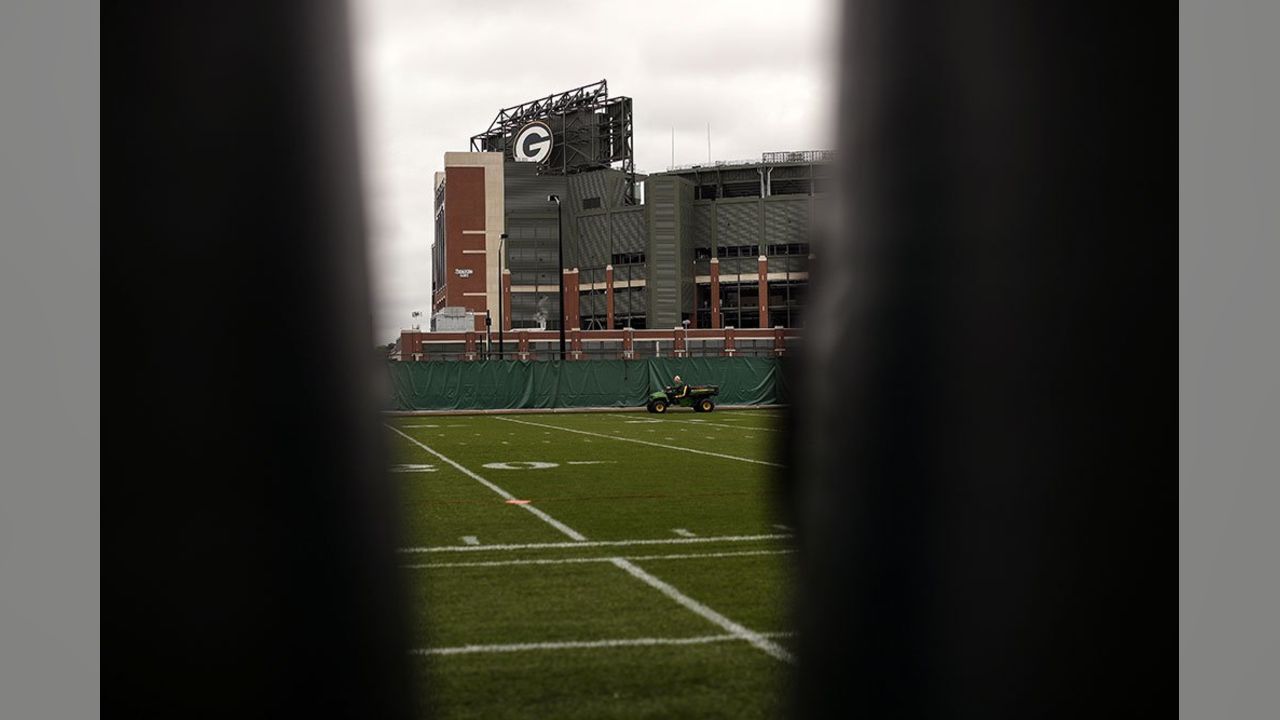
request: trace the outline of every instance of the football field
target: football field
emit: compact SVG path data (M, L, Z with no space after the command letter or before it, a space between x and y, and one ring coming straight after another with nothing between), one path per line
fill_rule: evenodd
M677 411L661 417L643 412L412 416L386 419L407 540L399 556L409 581L413 636L412 662L433 716L453 718L571 718L774 717L784 711L795 643L787 604L793 558L791 530L774 517L772 503L781 410L720 410L707 414Z

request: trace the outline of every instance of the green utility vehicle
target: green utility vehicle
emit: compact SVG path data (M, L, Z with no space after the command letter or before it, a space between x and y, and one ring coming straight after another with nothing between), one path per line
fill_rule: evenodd
M714 409L715 405L712 399L719 393L720 389L718 385L705 385L703 386L689 386L687 394L681 397L677 397L679 388L669 386L650 395L646 403L647 410L652 413L665 413L669 407L674 406L692 407L696 412L710 412Z

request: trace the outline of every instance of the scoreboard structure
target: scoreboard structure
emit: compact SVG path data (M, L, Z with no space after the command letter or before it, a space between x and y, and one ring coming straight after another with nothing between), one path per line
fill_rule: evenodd
M606 79L595 83L526 102L500 110L487 130L472 137L470 142L471 152L501 152L507 161L535 163L539 175L571 175L594 170L611 169L621 171L626 179L624 204L636 204L636 179L634 163L632 98L628 97L609 97Z

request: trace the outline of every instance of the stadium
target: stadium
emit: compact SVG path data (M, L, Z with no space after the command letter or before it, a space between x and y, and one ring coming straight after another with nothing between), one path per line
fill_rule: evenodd
M786 591L793 579L794 532L774 507L788 394L785 356L799 339L811 260L810 233L832 158L827 152L764 153L759 160L720 162L643 174L634 168L631 98L610 96L603 81L502 109L466 152L448 152L435 179L431 326L402 332L399 362L386 363L391 396L386 422L405 526L402 558L410 582L415 666L433 715L444 717L772 717L784 711L797 642ZM680 375L689 385L668 387Z
M557 357L560 332L570 333L564 359L754 355L779 356L798 340L813 254L809 238L829 181L830 151L763 152L759 159L720 161L640 175L634 167L631 97L609 96L606 79L592 84L501 109L486 129L471 138L468 152L448 152L435 180L430 329L404 329L395 358L400 360L510 358L543 359Z

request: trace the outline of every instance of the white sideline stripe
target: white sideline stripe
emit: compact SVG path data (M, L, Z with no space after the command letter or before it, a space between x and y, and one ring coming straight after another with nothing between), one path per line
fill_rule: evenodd
M576 558L540 559L446 563L432 563L401 566L406 569L426 569L456 567L491 567L533 565L547 565L612 562L613 557L579 557ZM623 559L635 561L649 561L718 558L789 554L796 552L790 548L781 550L765 550L710 553L694 553L639 556L628 556Z
M552 425L531 422L504 417L497 417L496 419L503 421L553 429L580 434L647 445L665 449L681 451L739 461L781 468L783 465L766 461L689 448L666 445L636 439L603 434Z
M776 428L759 428L754 425L728 425L721 423L713 423L709 420L705 420L698 418L668 418L665 420L627 420L627 423L695 423L701 425L713 425L718 428L727 428L733 430L763 430L768 433L779 433L783 431ZM627 415L613 413L614 418L627 418ZM723 418L727 420L737 420L737 418Z
M690 531L686 529L682 528L676 528L671 531L682 537L696 537L696 535Z
M384 425L388 428L444 461L466 475L479 482L505 499L510 500L517 499L505 490L431 448L409 435L390 425ZM579 541L586 541L585 537L568 526L553 518L546 513L530 504L522 504L517 506L524 509L538 517L572 539Z
M583 649L651 646L690 645L723 642L740 641L745 639L732 634L679 638L635 638L589 641L571 641L507 644L473 645L454 647L414 649L409 652L416 655L451 655L481 653L493 653L572 649ZM789 637L795 633L763 633L760 637Z
M701 425L714 426L739 430L755 430L775 432L781 431L775 428L770 428L739 425L727 425L722 423L718 423L697 419L691 419L687 420L676 418L670 420L674 422L695 423Z
M666 595L687 609L720 627L731 634L746 641L768 654L780 660L791 663L795 662L792 655L784 648L758 633L752 631L722 615L714 610L683 594L673 586L652 575L625 559L619 557L611 559L613 564Z
M603 464L616 464L617 461L598 461L568 461L567 464L570 465L580 465Z
M472 546L477 546L480 544L476 536L464 536L461 538L465 545Z
M549 549L568 548L679 544L756 541L761 540L790 539L792 534L764 534L760 535L648 539L612 541L595 541L517 544L473 546L440 546L399 548L401 553L454 552L500 550Z

